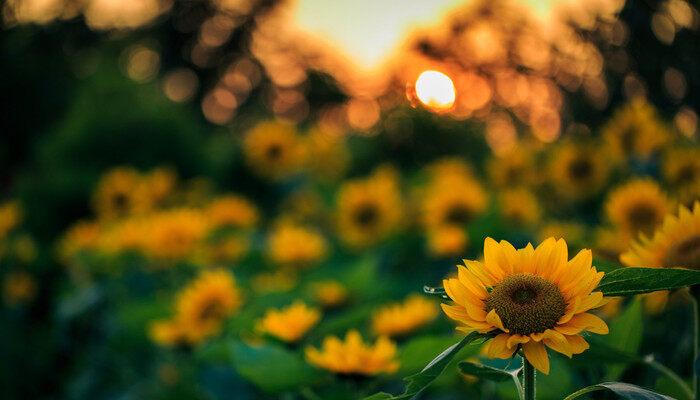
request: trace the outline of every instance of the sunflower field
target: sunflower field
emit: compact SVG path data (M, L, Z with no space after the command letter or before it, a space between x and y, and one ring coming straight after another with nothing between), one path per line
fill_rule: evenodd
M700 3L683 0L536 1L532 0L401 2L286 0L8 0L0 3L0 233L0 391L2 399L385 400L414 399L591 399L700 400ZM389 48L380 44L402 17L411 25ZM365 65L369 53L382 61Z

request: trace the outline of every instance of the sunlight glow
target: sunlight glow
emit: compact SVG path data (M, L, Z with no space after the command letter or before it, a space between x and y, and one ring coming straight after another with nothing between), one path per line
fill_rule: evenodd
M436 110L445 110L450 108L454 105L456 98L456 90L453 82L451 78L445 74L441 72L433 70L428 70L421 73L418 77L415 84L415 90L417 98L425 105L430 108Z

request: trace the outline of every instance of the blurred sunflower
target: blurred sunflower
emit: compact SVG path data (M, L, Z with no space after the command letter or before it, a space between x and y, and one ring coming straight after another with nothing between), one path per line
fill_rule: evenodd
M288 343L293 343L297 342L318 322L321 317L321 313L318 309L309 307L301 301L297 301L287 307L278 310L274 309L268 309L265 314L257 323L257 330Z
M109 171L101 177L93 196L93 206L99 218L108 220L125 217L134 214L142 213L150 210L152 204L152 200L149 195L149 190L147 185L145 185L141 175L137 170L129 167L119 167Z
M505 220L518 226L531 226L537 223L541 216L541 209L538 200L531 191L523 188L506 190L499 195L499 204L502 216Z
M143 241L141 249L146 255L156 260L171 261L177 261L186 259L192 255L206 236L209 230L209 226L205 217L198 209L180 208L160 212L149 216L143 225Z
M626 232L633 237L640 233L651 234L662 221L664 217L670 210L672 206L671 202L656 182L650 179L635 179L616 188L608 195L605 205L605 211L608 218L618 230Z
M337 307L345 303L348 298L348 291L344 285L337 281L331 280L317 282L311 285L312 293L316 301L324 307L329 308Z
M658 117L654 108L644 98L637 98L618 110L602 130L602 135L614 160L629 158L647 158L660 149L671 139L671 134L668 128L664 126Z
M403 214L403 205L397 177L395 171L385 168L381 168L368 178L351 180L343 184L338 192L336 208L338 229L341 240L347 245L354 248L370 246L381 241L398 228Z
M209 337L218 334L225 319L229 317L239 309L242 303L242 297L233 277L229 272L222 270L209 270L201 272L199 276L179 293L176 300L176 312L175 319L184 333L185 338L189 343L196 344Z
M683 204L690 205L696 200L700 199L700 150L696 148L683 148L681 149L673 149L667 152L664 156L662 170L665 181L674 189L677 194L679 199Z
M151 323L148 329L148 334L152 341L157 344L164 347L171 347L185 345L188 341L182 326L177 320L171 319L164 320L158 320Z
M595 229L593 233L594 241L594 248L598 256L613 261L617 261L620 255L628 249L630 244L633 239L632 235L626 231L620 231L613 228L603 226Z
M257 223L259 219L259 213L255 205L244 197L235 195L226 195L214 199L206 208L205 212L210 222L214 228L225 227L229 227L241 229L253 228Z
M490 158L487 165L487 169L490 180L496 187L503 188L526 187L530 186L535 183L537 179L534 156L532 150L528 147L519 145L502 157L494 157Z
M203 261L207 264L222 264L238 262L248 254L251 244L251 240L247 235L237 234L233 234L215 238L206 242L202 251Z
M692 211L684 206L679 207L678 216L672 215L667 215L662 224L654 233L651 239L643 235L631 245L629 250L620 256L620 261L627 266L638 266L658 268L663 267L680 267L700 270L700 201L694 203ZM668 298L668 291L650 293L644 296L647 309L652 313L662 311Z
M13 201L0 204L0 239L4 238L7 234L19 224L22 218L22 212L19 203Z
M536 248L529 244L524 248L517 250L507 241L498 242L488 237L484 244L484 262L464 260L466 267L458 266L458 277L444 280L443 285L454 305L443 304L442 308L447 315L461 324L457 329L466 333L473 331L496 334L484 350L490 358L510 358L520 346L526 358L535 368L547 374L549 370L549 361L546 346L570 357L586 350L589 346L580 334L585 331L601 334L608 334L608 328L605 322L587 311L602 306L607 301L601 292L592 292L604 275L592 266L592 255L590 250L583 250L569 261L567 245L564 240L547 239Z
M344 136L339 133L330 133L317 128L311 130L305 137L307 159L306 165L310 173L316 178L325 182L332 182L343 177L346 171L350 161L350 154L346 146Z
M464 228L448 225L444 225L432 230L428 232L428 249L430 254L437 257L446 257L458 255L466 249L469 243L469 238L467 233Z
M589 198L595 195L601 190L607 179L609 172L609 166L606 160L601 155L599 150L587 144L576 144L569 142L563 144L553 151L548 168L552 185L557 192L564 198L572 200L580 200Z
M3 293L6 304L12 305L23 304L33 299L37 290L36 283L32 275L24 271L19 271L15 272L11 272L5 275L3 285Z
M280 271L265 273L260 273L253 277L251 282L251 286L254 291L261 294L276 292L286 292L291 290L298 284L298 277L286 270L278 270Z
M432 301L418 295L412 295L405 299L405 301L391 304L382 307L375 311L372 317L372 328L375 334L389 337L406 335L426 325L435 319L439 313L437 305Z
M302 268L310 267L315 265L322 261L327 256L328 250L328 245L326 239L316 230L289 222L281 222L269 232L267 246L269 258L274 262L285 267Z
M567 238L567 243L571 246L577 248L581 248L585 242L586 236L586 227L581 223L569 221L549 221L542 225L539 229L538 235L537 235L540 242L545 240L550 237L556 237Z
M424 228L429 231L446 226L459 227L464 228L486 209L488 197L482 186L474 179L468 176L455 174L437 177L429 184L424 193L421 206L421 216Z
M97 222L91 221L78 221L67 230L59 241L57 250L58 256L63 262L67 262L79 252L90 250L94 250L98 245L101 234L101 227Z
M399 364L396 358L396 345L386 337L380 337L373 346L364 343L358 331L352 330L347 332L344 341L335 336L329 336L324 339L322 349L318 349L310 346L306 348L306 358L308 362L316 366L338 374L374 376L383 373L392 373L399 369Z
M152 170L143 177L143 183L148 194L150 201L153 205L163 205L174 192L177 181L177 177L175 173L172 169L160 167Z
M303 144L295 128L291 125L275 121L260 122L246 134L243 144L247 164L259 176L275 180L285 178L298 172L303 165L304 159L304 151Z

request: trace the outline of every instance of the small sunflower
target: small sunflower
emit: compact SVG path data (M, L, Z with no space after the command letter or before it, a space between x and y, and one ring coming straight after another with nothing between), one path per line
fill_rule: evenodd
M311 287L314 299L324 307L329 308L338 307L347 301L348 297L348 291L344 285L337 281L329 280L327 281L322 281L314 283Z
M631 236L635 236L639 233L650 234L662 221L664 217L672 207L671 202L656 182L650 179L637 179L626 183L613 190L608 196L605 206L606 215L616 228L622 231L628 232Z
M467 247L469 243L469 238L467 233L464 228L447 225L431 230L428 234L428 249L431 255L438 257L445 257L454 256L462 253Z
M143 233L138 236L142 236L141 250L148 256L159 261L177 261L186 259L192 256L206 236L210 228L204 215L198 209L181 208L164 211L150 215L147 219L142 221Z
M241 229L246 229L253 228L257 223L259 219L259 213L255 205L248 200L240 196L234 195L227 195L215 199L210 203L205 212L211 224L215 227L229 227Z
M352 330L347 332L344 341L335 336L329 336L324 339L322 349L318 349L310 346L306 348L306 358L308 362L318 367L343 375L357 375L372 376L384 373L392 373L398 370L399 364L396 358L396 345L386 337L380 337L373 346L364 343L358 331Z
M263 177L275 180L285 178L298 172L304 162L304 149L300 137L293 126L285 123L268 121L260 123L246 134L243 145L247 163L255 173Z
M9 273L4 277L3 288L3 293L6 304L13 305L27 303L35 297L37 290L37 286L35 281L31 274L23 271Z
M667 152L664 156L662 170L665 181L672 187L683 204L690 205L696 200L700 199L700 149L696 148L684 148L682 149L673 149Z
M344 136L340 133L329 133L317 128L310 131L305 138L307 159L306 165L310 173L315 177L324 182L333 182L340 178L345 174L350 162L350 154L345 142Z
M533 152L527 147L518 146L514 150L509 152L502 157L492 157L488 162L488 172L490 180L493 184L500 188L529 187L537 181L535 163Z
M84 251L94 250L98 245L101 235L101 227L97 222L91 221L78 221L65 232L59 242L57 251L59 257L63 262L67 262L77 254Z
M405 299L405 301L387 305L382 307L375 312L372 317L372 329L378 335L382 335L392 337L405 335L429 323L435 319L439 313L438 308L435 303L421 296L413 295Z
M609 174L609 166L598 150L589 144L575 144L570 142L563 144L553 152L553 156L549 163L549 174L553 187L563 198L571 200L582 200L592 197L600 191L605 183Z
M549 370L549 361L546 346L570 357L586 350L589 346L580 333L587 331L600 334L608 334L608 328L604 321L587 311L602 306L606 301L601 292L592 292L605 274L592 267L592 255L590 250L582 250L572 259L568 261L568 249L565 240L547 239L536 248L529 244L524 248L517 250L507 241L498 242L488 237L484 245L484 262L464 260L466 266L458 266L458 277L443 280L445 291L455 304L443 304L442 308L449 317L461 323L457 329L466 333L474 331L497 335L487 344L486 353L491 358L510 358L518 348L522 348L525 357L537 369L547 374Z
M393 170L385 169L379 169L369 178L352 180L344 184L340 189L337 195L337 221L340 239L349 247L360 248L373 245L381 241L398 228L403 214L402 208L403 204L396 174Z
M152 341L162 347L173 347L187 344L187 337L180 323L176 320L167 319L165 320L158 320L151 323L148 329L148 334Z
M665 267L680 267L700 270L700 202L695 202L692 210L683 206L679 207L678 216L668 215L650 239L646 236L642 235L639 240L633 243L628 251L620 256L621 262L627 266L638 266L658 268ZM668 292L655 292L645 296L647 309L652 312L657 312L663 309L668 297Z
M269 233L268 240L268 255L272 261L282 266L298 268L304 268L316 265L326 257L328 250L328 245L326 239L316 230L292 223L288 222L282 222Z
M135 169L128 167L119 167L111 170L101 177L93 197L93 204L96 212L99 218L107 220L121 218L134 214L144 213L152 208L152 199L150 198L149 187L145 185L141 174Z
M298 301L287 307L279 310L273 309L268 309L263 317L258 321L257 326L258 331L267 334L285 342L292 343L298 342L321 318L321 314L318 309L309 307L302 302Z
M12 201L0 205L0 239L4 238L7 234L19 224L22 218L22 212L19 203Z
M613 117L602 130L602 135L614 159L629 158L647 158L660 149L670 140L671 134L668 128L660 121L654 108L644 98L637 98L618 110Z
M581 248L586 238L586 226L580 223L571 221L548 221L539 228L538 237L539 241L543 241L550 237L566 237L569 245L577 248Z
M440 227L449 226L464 228L485 210L489 198L482 186L474 179L468 176L452 174L438 177L431 182L425 190L421 206L421 216L424 227L429 231Z
M538 200L530 190L520 188L507 190L499 195L499 202L501 214L505 220L519 226L531 226L535 224L539 221L541 214L541 209Z
M209 270L203 272L191 283L179 293L176 302L176 313L175 318L189 343L196 344L209 337L218 334L225 319L234 314L240 307L242 303L242 298L233 276L224 270Z

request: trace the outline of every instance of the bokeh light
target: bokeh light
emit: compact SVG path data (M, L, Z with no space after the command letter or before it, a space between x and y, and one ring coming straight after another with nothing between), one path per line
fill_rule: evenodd
M421 73L416 80L415 85L415 90L416 96L425 106L438 111L450 109L454 105L456 98L456 91L455 86L451 78L442 72L433 70L428 70Z

